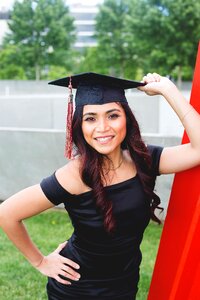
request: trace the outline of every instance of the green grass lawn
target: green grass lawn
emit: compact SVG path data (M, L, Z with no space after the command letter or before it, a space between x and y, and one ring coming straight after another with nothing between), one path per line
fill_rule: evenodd
M0 229L0 300L42 300L47 299L46 294L46 278L32 267L15 248L2 231ZM71 235L72 227L69 218L65 211L61 210L51 210L28 220L25 222L31 236L34 241L45 255L53 251L57 246L57 245L65 240ZM137 300L145 300L147 296L156 254L162 227L156 224L150 223L145 233L142 245L143 259L141 267L141 276Z

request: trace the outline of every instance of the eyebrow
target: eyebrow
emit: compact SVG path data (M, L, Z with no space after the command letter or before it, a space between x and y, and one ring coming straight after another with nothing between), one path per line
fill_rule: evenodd
M113 109L106 111L106 115L107 114L114 112L121 112L121 110L119 109ZM84 117L88 115L93 116L97 115L97 113L93 112L89 112L87 113L86 113L82 116Z

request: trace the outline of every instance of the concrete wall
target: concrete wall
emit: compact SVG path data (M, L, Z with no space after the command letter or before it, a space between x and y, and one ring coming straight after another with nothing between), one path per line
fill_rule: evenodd
M64 132L50 130L46 131L34 130L25 130L15 128L17 129L1 129L0 132L0 199L3 200L21 189L38 182L45 176L49 175L55 170L66 163L63 153L65 136Z

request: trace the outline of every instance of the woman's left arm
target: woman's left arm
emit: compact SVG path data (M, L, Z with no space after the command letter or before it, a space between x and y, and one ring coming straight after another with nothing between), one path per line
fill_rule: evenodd
M174 83L167 78L155 73L148 73L142 80L147 83L144 87L138 88L143 91L149 95L162 95L170 105L179 118L181 122L187 133L190 142L182 145L170 147L165 147L161 155L159 169L161 174L165 174L174 173L186 170L196 166L200 164L200 116L196 110L190 105L180 92Z

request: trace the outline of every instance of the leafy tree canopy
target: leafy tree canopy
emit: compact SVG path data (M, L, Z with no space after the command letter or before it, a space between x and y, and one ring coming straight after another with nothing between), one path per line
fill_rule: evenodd
M33 78L40 79L42 74L45 74L45 70L48 65L56 65L65 66L66 68L70 68L70 59L71 53L70 48L75 38L73 20L69 13L69 11L63 0L24 0L21 2L16 1L11 12L11 18L8 23L10 31L6 36L4 40L3 47L4 48L8 47L8 45L15 45L17 49L15 58L26 71L26 76L31 79ZM47 68L46 73L49 72Z
M132 54L133 51L130 51L130 47L129 42L131 33L127 31L127 17L130 12L130 0L105 0L103 4L100 8L99 12L96 18L96 33L95 35L97 39L98 45L96 49L89 53L89 59L98 61L94 65L97 70L109 73L109 74L113 75L117 74L119 76L134 77L137 68L137 62L136 58Z
M11 45L0 51L0 78L3 79L8 79L12 78L13 79L27 79L24 69L20 65L20 59L18 60L17 61L16 56L20 57L20 52L19 54L18 52L18 48L14 45ZM17 56L16 54L17 52L18 54Z
M136 6L134 1L131 1L132 6L131 11L132 11L128 22L128 30L134 32L135 40L136 43L141 57L140 62L144 70L144 72L156 70L164 74L168 73L176 77L178 76L180 81L183 74L186 79L192 77L192 72L194 65L197 49L198 41L200 38L200 2L195 0L143 0L139 0Z

